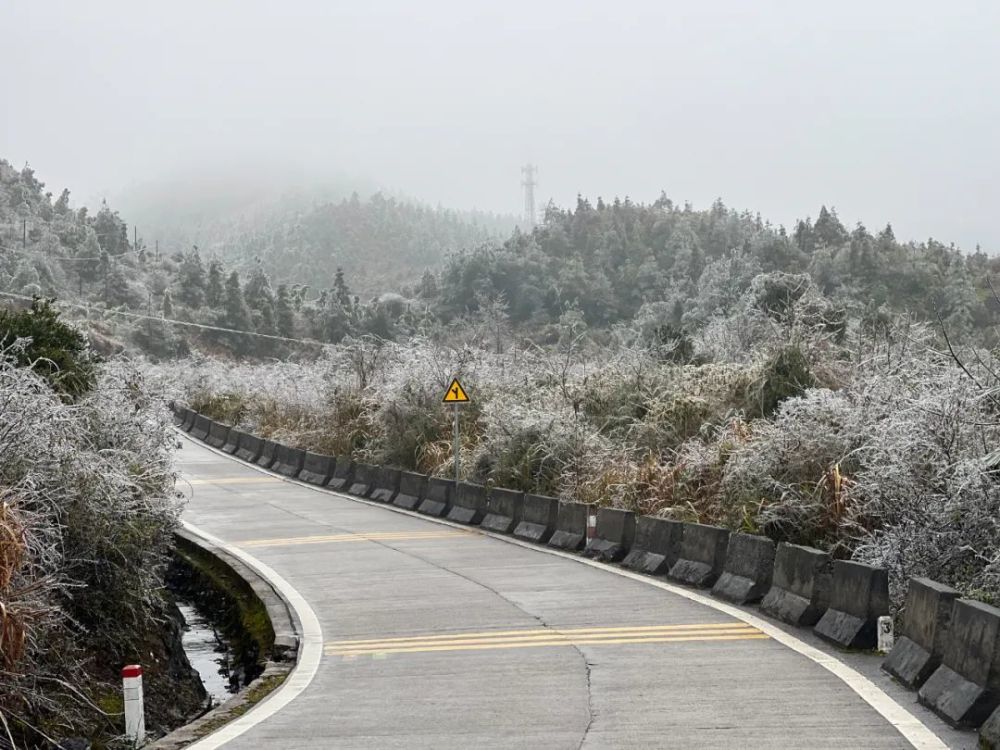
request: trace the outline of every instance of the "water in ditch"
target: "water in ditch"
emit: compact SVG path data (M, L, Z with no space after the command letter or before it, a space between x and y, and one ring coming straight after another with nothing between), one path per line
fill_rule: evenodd
M211 698L213 706L219 705L240 688L239 669L234 667L232 650L228 642L216 629L206 616L200 613L192 603L178 598L177 605L185 620L185 625L182 640L184 650L192 666L200 675L206 691Z

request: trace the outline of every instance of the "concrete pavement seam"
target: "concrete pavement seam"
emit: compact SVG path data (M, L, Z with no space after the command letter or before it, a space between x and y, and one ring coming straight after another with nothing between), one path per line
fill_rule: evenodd
M948 750L948 746L926 725L867 678L835 657L819 650L765 620L691 590L564 551L525 542L515 538L419 513L391 505L316 486L275 473L254 464L247 463L192 437L175 427L181 436L201 446L256 470L296 485L363 504L388 510L453 528L469 530L514 545L574 561L659 588L733 617L757 628L776 641L822 667L838 678L896 729L917 750ZM212 750L198 746L195 750Z

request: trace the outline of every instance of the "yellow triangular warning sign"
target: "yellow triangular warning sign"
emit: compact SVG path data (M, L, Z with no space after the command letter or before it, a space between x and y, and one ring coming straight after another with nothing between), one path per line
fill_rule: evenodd
M463 387L457 378L454 378L449 386L443 398L443 403L468 403L470 399Z

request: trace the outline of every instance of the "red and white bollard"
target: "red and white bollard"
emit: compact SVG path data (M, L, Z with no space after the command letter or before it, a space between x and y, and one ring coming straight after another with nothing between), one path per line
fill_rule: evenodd
M589 547L590 541L596 537L596 531L597 517L596 513L592 514L588 512L587 516L586 539L586 543Z
M127 665L121 671L123 682L125 725L125 734L128 740L135 746L141 745L145 740L144 703L142 681L142 668L138 665Z

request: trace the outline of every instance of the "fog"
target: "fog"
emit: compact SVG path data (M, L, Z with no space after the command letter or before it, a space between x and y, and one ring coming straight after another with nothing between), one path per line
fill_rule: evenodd
M1000 200L1000 146L994 132L1000 111L999 4L913 1L815 3L730 0L715 2L456 2L170 2L49 2L5 3L0 12L4 54L0 74L6 109L0 121L0 156L20 166L27 160L55 192L69 186L78 200L120 195L131 186L170 177L172 186L235 167L241 181L259 174L282 174L289 182L334 179L384 187L432 203L513 213L521 211L520 166L528 161L539 165L539 199L570 205L578 194L651 200L663 192L703 207L717 197L785 224L832 204L849 227L859 220L874 229L892 220L898 236L1000 250L1000 226L993 215Z

